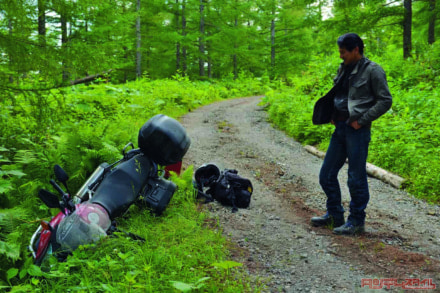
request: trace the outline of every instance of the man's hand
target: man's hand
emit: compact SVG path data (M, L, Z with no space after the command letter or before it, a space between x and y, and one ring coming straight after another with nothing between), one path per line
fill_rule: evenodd
M356 130L360 129L360 128L363 126L359 124L357 120L352 122L351 121L350 126Z

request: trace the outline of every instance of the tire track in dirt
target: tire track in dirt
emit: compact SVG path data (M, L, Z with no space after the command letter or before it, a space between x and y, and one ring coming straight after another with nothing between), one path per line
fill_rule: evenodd
M214 162L221 168L233 168L238 170L239 174L250 179L255 187L250 209L242 209L232 214L230 208L214 203L203 205L218 221L224 234L233 242L232 256L235 260L244 264L256 284L266 283L265 292L368 292L367 288L361 288L362 278L397 278L400 282L407 278L432 278L435 284L440 285L440 250L440 209L413 198L405 193L375 179L369 179L371 198L367 211L366 234L357 237L334 236L329 229L312 227L309 223L311 217L322 213L325 206L325 196L319 187L317 176L322 161L305 151L300 144L274 128L267 122L267 115L259 104L259 97L228 100L203 107L182 117L181 121L193 141L184 161L184 166L192 165L196 168L205 163ZM349 197L346 183L346 169L342 169L340 176L344 205L348 207ZM396 287L390 291L400 291Z

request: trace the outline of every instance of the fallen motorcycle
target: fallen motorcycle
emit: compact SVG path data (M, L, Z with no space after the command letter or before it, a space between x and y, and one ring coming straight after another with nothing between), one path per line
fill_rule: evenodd
M61 199L56 195L44 189L39 190L38 197L50 208L57 208L61 211L48 222L43 220L32 236L29 247L36 264L41 265L45 258L50 255L56 256L59 260L63 260L74 250L79 246L92 243L110 234L116 230L115 219L125 214L132 204L137 204L142 207L149 208L154 214L159 215L165 210L177 187L174 183L159 175L158 165L163 166L175 165L180 162L190 146L190 140L181 124L173 118L160 114L148 120L139 130L138 141L139 148L135 149L132 143L127 144L122 151L123 158L111 164L105 163L100 164L73 197L69 190L67 183L69 176L58 164L54 168L55 178L64 185L65 191L54 179L49 180L51 184L60 195Z

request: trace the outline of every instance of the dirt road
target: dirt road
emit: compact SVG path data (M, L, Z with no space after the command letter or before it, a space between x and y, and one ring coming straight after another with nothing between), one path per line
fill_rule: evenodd
M266 283L265 292L380 292L361 286L363 279L373 279L396 278L398 283L386 292L401 292L399 285L407 278L431 281L438 288L424 292L440 292L440 206L431 206L374 178L369 178L371 198L367 211L366 233L358 237L336 236L329 229L312 227L309 222L311 217L325 212L325 196L318 183L318 174L322 160L306 152L300 144L274 128L267 121L267 114L259 104L261 96L223 101L203 107L182 117L181 121L190 135L192 143L184 162L184 166L192 165L196 168L205 163L213 162L221 168L237 169L240 175L251 179L255 189L249 209L241 209L236 213L231 213L231 209L214 203L204 205L219 222L225 236L237 247L231 251L234 260L243 263L256 284ZM348 210L349 196L346 184L347 171L345 166L340 173L340 181L343 192L344 207Z

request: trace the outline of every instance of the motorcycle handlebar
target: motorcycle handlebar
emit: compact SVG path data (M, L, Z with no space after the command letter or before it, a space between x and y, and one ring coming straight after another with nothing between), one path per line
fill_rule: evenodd
M61 196L65 196L66 192L52 179L51 178L50 182L53 187L59 192Z

